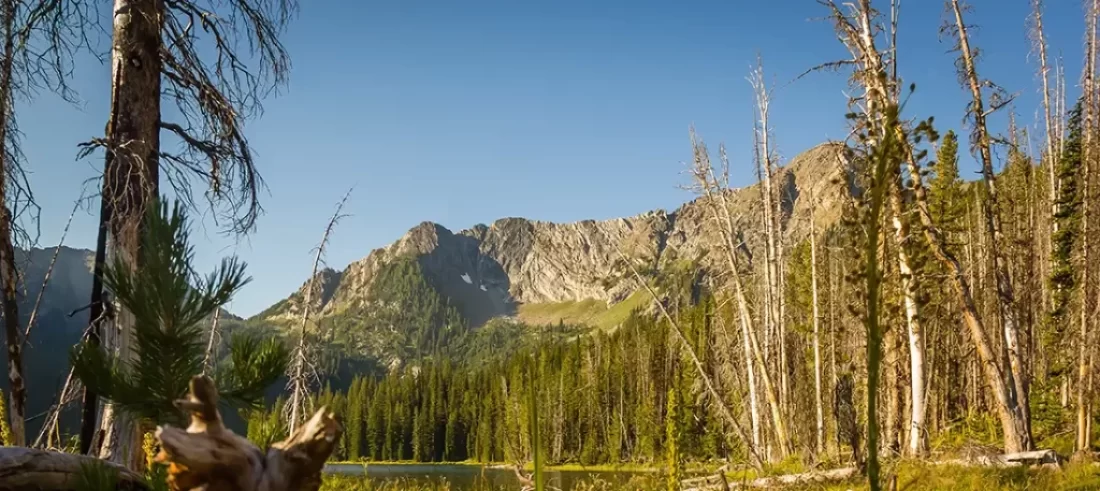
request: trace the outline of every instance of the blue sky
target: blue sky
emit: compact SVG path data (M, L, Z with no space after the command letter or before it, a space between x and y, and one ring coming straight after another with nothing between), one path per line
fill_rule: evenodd
M407 229L427 219L457 230L511 215L556 222L629 216L656 208L672 209L688 199L681 163L691 157L687 131L691 123L712 146L725 141L736 171L736 185L751 184L751 90L745 79L759 52L775 91L772 118L779 151L788 158L827 139L845 137L845 79L838 74L817 74L786 84L809 67L845 56L828 23L818 20L826 11L813 0L770 0L765 2L560 0L555 2L306 0L284 39L294 61L289 86L248 129L268 189L258 230L242 243L218 235L212 227L194 226L199 268L208 269L222 256L235 253L247 261L254 280L228 307L240 315L252 315L290 293L309 276L311 253L336 202L351 185L356 187L328 249L327 264L339 269L400 237ZM21 106L19 116L34 189L42 208L41 245L54 245L84 181L98 174L102 158L76 161L77 143L102 134L108 112L109 67L91 58L78 59L74 83L84 101L76 107L47 94ZM940 130L959 129L967 96L956 82L948 43L937 40L944 5L939 0L903 0L900 38L901 74L918 89L907 109L909 116L935 116ZM981 74L1019 94L1016 107L1021 123L1030 124L1039 106L1038 81L1024 26L1031 0L973 0L974 42L986 51L980 63ZM1076 95L1085 18L1078 1L1049 0L1045 20L1052 53L1065 57L1070 95ZM66 245L93 248L95 238L95 214L84 210L77 214Z

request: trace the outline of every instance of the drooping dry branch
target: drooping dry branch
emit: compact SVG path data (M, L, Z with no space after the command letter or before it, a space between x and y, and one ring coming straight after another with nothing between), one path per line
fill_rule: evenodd
M308 328L313 298L313 292L317 287L316 282L318 271L324 256L324 252L333 229L340 219L345 217L342 211L353 190L349 189L338 203L335 211L326 225L320 242L317 246L309 282L304 297L303 309L298 341L288 375L288 388L292 394L286 408L289 428L291 432L295 431L301 415L306 412L306 406L309 402L308 394L311 363L309 359Z
M179 152L161 151L160 157L168 166L169 181L182 198L192 200L190 180L198 177L209 189L206 198L211 207L221 210L219 217L231 232L251 231L260 212L259 194L263 187L244 128L245 119L262 112L261 99L286 83L290 67L289 55L278 38L297 8L295 0L233 0L226 2L207 0L165 0L164 5L162 60L163 92L168 102L174 104L183 123L160 122L161 127L183 142ZM212 45L213 56L201 55L210 51Z

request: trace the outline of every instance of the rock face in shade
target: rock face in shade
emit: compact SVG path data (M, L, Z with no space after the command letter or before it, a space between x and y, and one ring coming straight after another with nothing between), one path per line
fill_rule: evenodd
M383 266L402 256L415 256L432 285L455 304L471 324L477 326L494 317L514 315L519 304L577 301L595 299L613 304L633 294L633 281L622 281L619 250L638 263L660 268L677 259L699 259L704 266L721 268L720 235L715 223L707 219L707 207L700 197L673 211L655 210L631 217L597 221L591 220L561 224L517 218L504 218L457 232L431 222L422 222L390 245L374 250L342 271L328 269L319 273L311 298L311 311L322 317L369 302L371 281ZM826 227L838 220L844 200L850 195L848 173L838 157L843 148L838 144L822 144L799 155L785 165L776 178L783 208L784 232L791 243L804 239L809 233L810 196L815 197L819 227ZM760 184L730 191L726 199L737 227L750 250L764 240L760 225ZM257 316L263 319L291 322L300 316L310 282L305 280L302 288Z

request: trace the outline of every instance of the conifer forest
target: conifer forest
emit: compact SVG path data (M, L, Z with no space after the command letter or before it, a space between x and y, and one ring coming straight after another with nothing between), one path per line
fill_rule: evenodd
M231 491L482 489L1100 489L1100 234L1100 84L1097 65L1100 0L1074 0L1082 60L1065 57L1052 39L1045 0L1002 0L1027 5L1028 17L1008 26L990 1L935 0L942 25L927 25L900 0L806 1L838 57L775 76L768 61L786 56L782 47L760 45L737 96L751 100L751 132L724 137L752 143L729 147L704 140L714 130L684 122L681 177L669 161L669 187L681 185L694 195L686 205L630 217L562 223L508 217L455 233L429 221L337 272L324 259L345 229L358 189L324 196L336 209L315 218L318 241L309 253L310 275L297 291L247 319L230 313L232 299L255 285L252 267L231 253L208 268L197 259L212 231L245 242L265 220L263 202L298 198L267 195L265 161L249 138L264 109L291 81L289 33L300 10L330 7L291 0L115 0L101 5L85 0L0 0L0 302L6 365L0 420L0 489ZM84 256L61 244L38 244L42 209L29 179L42 165L21 148L31 142L16 123L41 96L79 104L85 83L76 84L88 55L103 62L104 132L66 144L98 173L74 207L96 217L94 248ZM825 78L846 80L844 99L843 134L786 158L784 143L797 126L778 118L772 104ZM1028 53L1008 53L1035 75L1027 80L995 80L985 53L1004 50L978 29L1026 33ZM963 121L938 120L913 99L928 77L955 77ZM907 31L937 30L944 56L934 69L906 58ZM1038 107L1018 102L1022 92L1037 93ZM374 469L407 474L383 480Z

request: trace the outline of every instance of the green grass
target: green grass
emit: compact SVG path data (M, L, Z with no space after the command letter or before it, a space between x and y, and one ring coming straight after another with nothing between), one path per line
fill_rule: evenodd
M556 324L562 322L569 324L583 324L606 330L611 330L622 324L636 308L643 308L648 305L651 299L648 293L643 291L637 291L624 300L609 307L603 301L592 299L580 301L573 301L546 303L524 304L519 307L517 317L523 322L534 325Z
M897 473L899 491L955 490L959 491L1028 490L1056 491L1061 490L1100 490L1100 467L1089 465L1070 465L1061 470L1017 467L1009 468L969 467L946 465L938 465L909 461L883 465L883 478ZM854 479L847 482L833 483L826 485L810 485L789 489L838 491L847 490L859 491L869 489L865 479Z

